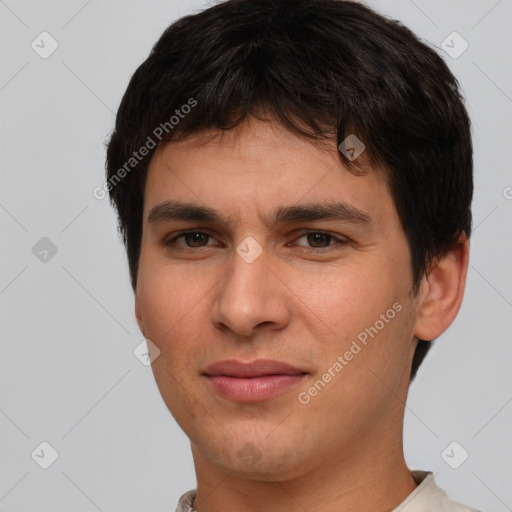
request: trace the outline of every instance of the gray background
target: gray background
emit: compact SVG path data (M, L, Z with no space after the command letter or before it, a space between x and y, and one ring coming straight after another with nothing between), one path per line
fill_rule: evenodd
M0 105L1 177L0 200L1 257L0 276L0 509L6 512L87 511L171 511L182 493L196 486L188 439L178 427L160 397L151 370L134 357L133 350L143 339L135 322L125 254L118 239L114 214L106 200L95 200L91 191L104 183L104 143L113 127L114 115L129 79L170 21L208 5L202 1L125 1L75 0L47 2L0 0ZM474 125L475 169L474 231L465 300L457 320L436 343L410 391L405 418L405 453L410 468L432 470L439 484L454 498L487 512L512 510L512 390L510 373L512 314L511 232L512 184L510 148L512 103L511 42L512 1L371 0L371 7L402 21L443 54L462 85ZM469 43L469 48L455 60L442 49L442 41L455 30ZM60 45L48 59L41 58L30 45L46 30ZM50 455L48 449L31 458L31 453L46 440L60 455L47 470L35 463ZM440 455L453 440L459 444L448 449L452 465L467 451L470 457L455 470ZM51 240L58 252L45 254L43 236ZM454 50L460 50L460 40L449 41Z

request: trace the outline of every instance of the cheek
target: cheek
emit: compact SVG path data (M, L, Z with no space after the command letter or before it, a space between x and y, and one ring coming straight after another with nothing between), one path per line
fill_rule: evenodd
M387 381L396 382L408 363L407 356L412 338L413 320L412 304L408 296L409 283L387 264L381 261L347 267L335 274L315 279L296 278L303 283L295 288L301 300L295 302L301 310L300 316L307 319L315 345L316 354L321 362L320 374L332 367L341 355L343 368L337 375L345 377L336 380L338 385L344 380L343 388L353 396L358 396L366 391L370 392L378 379L370 370Z
M208 342L207 335L212 294L215 290L215 279L200 275L196 272L192 275L164 265L156 266L144 275L137 294L138 300L146 335L160 350L160 357L155 370L160 373L166 371L176 376L186 373L194 374L192 364L204 358L204 347Z
M340 335L346 339L356 336L359 332L372 325L379 319L379 315L386 312L390 308L400 295L399 288L389 271L385 269L382 262L373 262L367 257L365 262L362 257L360 262L341 265L334 272L313 274L308 275L303 273L290 275L290 287L298 297L297 306L303 309L305 315L310 310L309 317L313 312L333 334Z
M152 368L156 383L167 406L177 420L184 421L185 417L194 416L199 413L193 404L188 403L187 389L193 389L199 376L195 366L201 355L204 346L203 333L199 331L204 324L207 313L204 301L205 291L197 287L189 286L180 274L161 267L157 271L155 266L153 272L145 274L140 284L137 295L146 335L160 350L160 355L153 361Z
M176 312L173 296L169 291L163 280L156 279L154 274L149 276L144 276L144 279L140 282L137 297L146 334L155 343L159 342L164 333L172 329L173 324L175 320L172 312Z
M144 324L149 333L156 337L161 337L171 333L178 327L181 322L186 321L187 317L194 314L194 309L207 294L208 286L200 278L189 275L165 265L166 264L156 264L146 266L147 270L140 273L137 294L137 298L142 314Z

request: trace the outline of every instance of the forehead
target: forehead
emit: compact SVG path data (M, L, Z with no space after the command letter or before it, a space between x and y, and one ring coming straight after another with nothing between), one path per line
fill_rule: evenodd
M146 184L144 207L145 220L152 209L159 204L172 200L206 206L216 210L230 212L237 217L249 216L251 212L256 212L260 220L268 219L271 210L275 213L280 207L303 204L342 203L369 218L377 217L393 206L385 172L379 169L366 168L363 174L357 175L343 166L334 141L324 141L318 144L292 133L279 124L249 120L232 130L223 132L214 131L199 133L179 142L171 142L158 148L150 162Z

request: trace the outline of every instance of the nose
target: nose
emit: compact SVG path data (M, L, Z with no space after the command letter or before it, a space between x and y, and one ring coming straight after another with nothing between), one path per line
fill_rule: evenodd
M250 263L234 251L229 263L230 267L216 290L216 294L211 312L211 320L216 327L221 330L230 330L242 337L250 337L257 328L281 329L288 324L290 315L289 308L289 296L288 289L280 278L278 270L271 263L264 250L260 256Z

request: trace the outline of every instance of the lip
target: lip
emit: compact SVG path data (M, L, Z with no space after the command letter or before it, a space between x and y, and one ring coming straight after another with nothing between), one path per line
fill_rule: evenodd
M214 363L205 368L203 374L216 392L226 399L242 402L254 402L267 400L297 385L305 378L308 373L287 363L273 360L262 359L250 362L245 362L237 360L225 360Z
M210 376L218 376L220 375L240 378L247 377L259 377L269 375L295 375L307 373L304 370L294 367L287 363L268 359L261 359L250 362L245 362L238 360L231 359L216 362L208 366L203 370L203 374Z

